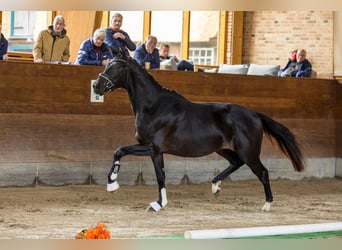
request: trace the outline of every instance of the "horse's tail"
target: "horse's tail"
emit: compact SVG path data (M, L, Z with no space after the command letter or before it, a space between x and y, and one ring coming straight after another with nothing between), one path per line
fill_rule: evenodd
M265 134L270 138L271 142L273 137L275 139L281 151L290 159L295 170L299 172L304 170L305 165L303 159L302 153L298 142L293 134L287 127L260 113L257 113L258 117L262 120L263 127Z

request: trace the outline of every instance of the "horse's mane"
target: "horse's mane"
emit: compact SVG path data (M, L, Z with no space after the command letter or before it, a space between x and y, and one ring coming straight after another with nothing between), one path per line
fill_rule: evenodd
M132 70L138 74L139 74L148 79L151 83L155 85L159 88L166 94L172 94L184 99L186 98L176 91L172 89L167 88L161 85L148 71L141 67L142 66L138 64L135 59L131 58L129 58L129 64L133 65L133 67L131 67Z

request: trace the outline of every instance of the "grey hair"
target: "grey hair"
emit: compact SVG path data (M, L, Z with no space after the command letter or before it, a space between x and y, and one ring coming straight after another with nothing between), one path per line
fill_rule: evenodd
M95 30L93 36L93 38L104 37L106 36L105 30L100 28L99 28Z
M56 16L55 17L53 23L55 23L59 20L63 22L63 24L65 24L65 20L63 16L59 15L58 15Z

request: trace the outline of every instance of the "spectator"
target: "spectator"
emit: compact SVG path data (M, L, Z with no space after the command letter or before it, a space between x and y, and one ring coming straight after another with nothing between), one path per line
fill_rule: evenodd
M161 44L159 51L159 55L161 63L162 62L168 60L173 60L176 62L176 66L177 70L186 71L194 71L194 65L191 63L185 60L179 60L174 56L169 56L169 51L170 47L169 44Z
M128 34L124 31L120 29L122 25L123 17L120 13L116 13L112 16L111 21L111 27L109 27L105 29L106 35L105 42L111 49L114 56L120 52L120 50L124 51L127 55L129 55L129 51L127 50L134 51L136 48L136 44L132 41L131 40Z
M160 66L159 51L156 47L157 42L157 38L155 36L149 35L146 40L144 44L140 45L135 51L134 54L134 58L141 66L145 67L145 62L150 62L150 68L153 69L159 69Z
M54 18L53 25L49 26L48 29L44 30L39 33L38 38L34 45L33 50L34 62L40 63L49 62L68 62L70 57L70 39L66 34L66 30L64 29L65 25L65 20L63 16L58 15Z
M8 48L8 42L4 35L2 33L2 27L0 24L0 60L7 60L8 58L7 54Z
M293 51L291 57L285 67L279 71L278 76L285 77L310 77L311 75L312 70L312 66L310 62L306 59L306 51L303 49L299 49L301 50Z
M109 46L104 43L105 38L106 34L104 30L102 29L98 29L93 33L93 37L86 40L82 42L75 64L86 65L88 65L105 66L113 57Z

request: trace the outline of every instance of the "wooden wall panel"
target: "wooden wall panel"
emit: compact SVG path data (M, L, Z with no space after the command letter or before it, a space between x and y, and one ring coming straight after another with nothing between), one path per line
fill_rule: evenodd
M71 62L75 62L81 43L86 39L92 37L95 25L96 26L100 27L101 23L99 12L93 11L58 11L57 14L65 16L67 34L71 40L70 49L71 56L70 59Z
M124 90L117 90L104 96L104 103L90 103L90 80L95 78L104 68L91 66L36 64L27 62L0 62L0 163L7 162L86 162L111 160L114 149L120 146L135 143L134 132L134 119L127 94ZM151 70L150 73L164 86L177 91L193 101L208 102L234 102L264 113L285 124L294 132L303 146L307 157L334 157L341 154L342 87L335 80L319 79L304 79L233 75ZM265 139L262 152L263 157L277 158L283 156ZM214 154L208 159L217 158Z

